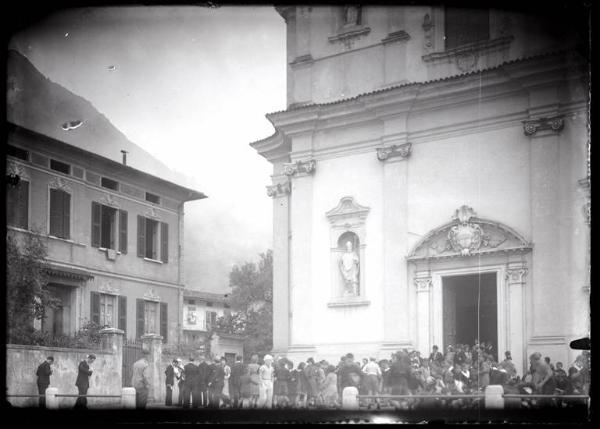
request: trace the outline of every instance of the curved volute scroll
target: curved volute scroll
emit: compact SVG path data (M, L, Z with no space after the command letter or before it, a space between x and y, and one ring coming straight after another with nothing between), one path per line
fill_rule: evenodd
M433 230L429 233L416 245L408 256L407 260L416 260L436 258L462 257L504 252L526 253L532 249L532 245L513 229L498 222L476 217L475 213L471 207L464 205L456 210L451 222Z

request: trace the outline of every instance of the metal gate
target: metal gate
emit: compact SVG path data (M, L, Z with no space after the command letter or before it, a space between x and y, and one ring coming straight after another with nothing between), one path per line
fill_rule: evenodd
M142 344L140 340L124 340L123 348L122 371L122 387L132 387L133 364L142 357Z

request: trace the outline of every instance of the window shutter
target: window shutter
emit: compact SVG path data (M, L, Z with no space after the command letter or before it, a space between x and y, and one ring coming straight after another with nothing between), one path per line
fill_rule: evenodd
M96 292L91 292L90 294L91 312L90 310L91 321L99 325L100 323L100 294Z
M140 338L145 333L144 324L144 319L145 307L143 299L136 299L136 338Z
M127 317L127 297L125 296L119 296L118 299L118 329L122 330L126 333Z
M205 330L208 331L210 330L211 324L211 313L210 311L206 311L205 314Z
M62 238L66 239L70 238L70 209L71 195L63 191L63 209L62 213L63 225L63 234Z
M146 218L142 216L138 215L137 218L138 219L137 224L137 257L145 257L146 237L145 238L146 222Z
M100 247L101 225L101 204L94 202L92 202L92 235L91 233L92 238L91 245L94 247Z
M164 222L161 222L161 261L165 263L169 262L168 261L168 224Z
M29 182L21 181L17 187L12 187L9 185L7 189L6 199L7 217L7 224L20 228L27 229L28 227L28 206Z
M128 218L127 211L123 210L119 210L119 249L121 253L126 254L127 252L127 224Z
M29 182L21 181L19 188L19 213L18 226L24 229L28 229L28 216L29 194Z
M63 192L55 189L50 189L50 227L49 234L58 237L63 237L63 224L62 220L63 200Z
M161 301L160 306L160 334L163 338L163 342L166 343L168 340L168 314L167 310L168 308L168 304Z

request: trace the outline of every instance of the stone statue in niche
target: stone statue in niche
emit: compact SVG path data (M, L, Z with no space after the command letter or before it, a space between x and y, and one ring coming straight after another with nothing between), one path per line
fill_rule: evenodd
M345 245L347 250L342 255L339 261L339 268L344 284L343 292L344 296L357 296L358 292L360 262L358 254L354 251L352 241L347 241Z
M347 26L359 25L360 11L359 7L355 6L346 6L344 9L344 25Z

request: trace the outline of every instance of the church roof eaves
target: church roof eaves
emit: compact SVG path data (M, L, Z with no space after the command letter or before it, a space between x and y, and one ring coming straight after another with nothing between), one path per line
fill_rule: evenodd
M267 118L278 114L299 111L305 109L317 107L323 107L346 103L374 95L392 91L400 88L404 88L414 86L424 86L436 83L458 79L498 69L507 65L535 60L552 56L563 54L567 51L564 50L558 50L503 62L495 66L484 68L431 80L416 82L409 82L367 92L350 97L323 103L309 103L296 106L283 110L273 112L266 114ZM273 136L271 136L258 141L263 141Z

